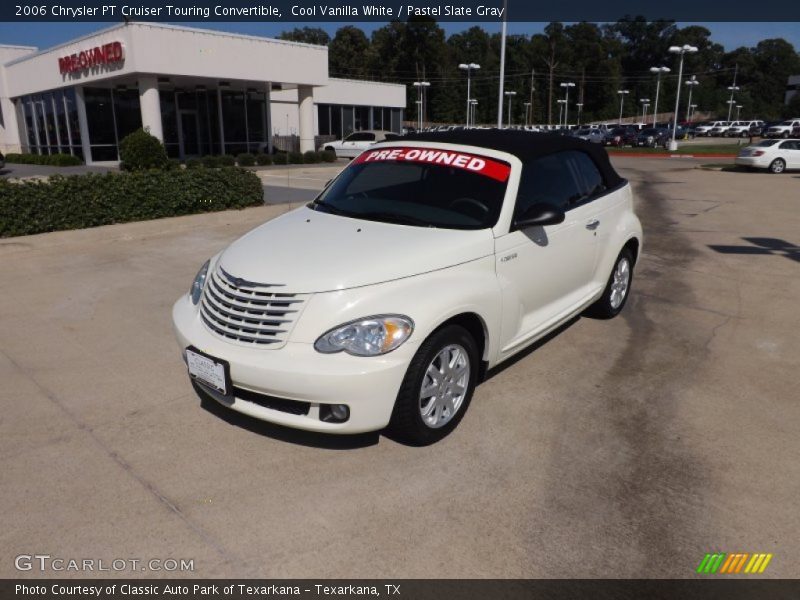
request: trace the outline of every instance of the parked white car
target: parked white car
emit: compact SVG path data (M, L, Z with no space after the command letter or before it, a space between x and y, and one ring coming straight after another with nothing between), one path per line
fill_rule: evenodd
M728 137L749 137L751 129L757 128L761 129L764 125L764 122L760 120L754 120L748 121L734 121L728 129L727 134Z
M766 133L766 137L773 138L782 138L786 139L792 136L795 129L800 127L800 118L796 119L790 119L769 128Z
M351 133L342 140L328 142L322 145L318 150L334 151L338 157L353 158L357 156L366 149L378 142L399 138L401 136L390 131L376 130L366 130Z
M712 131L716 128L726 127L730 124L726 121L715 121L706 123L695 126L695 136L699 137L706 136L712 136Z
M390 427L395 437L410 444L429 444L447 435L460 421L483 374L585 310L605 319L617 315L625 305L642 242L642 228L633 210L631 186L615 172L601 146L568 137L519 131L464 131L414 135L370 148L342 171L312 203L280 216L251 231L205 263L186 294L174 304L173 319L178 342L195 386L226 406L254 417L300 429L350 434ZM603 353L602 344L586 351Z
M789 139L785 140L773 139L766 139L754 145L743 148L735 160L736 165L747 167L766 169L775 174L782 173L788 169L800 169L800 139Z

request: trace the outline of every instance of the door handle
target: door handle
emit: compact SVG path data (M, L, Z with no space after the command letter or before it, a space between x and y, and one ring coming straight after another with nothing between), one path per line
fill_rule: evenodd
M599 226L600 222L599 220L595 219L593 219L586 224L586 228L589 230L595 230Z

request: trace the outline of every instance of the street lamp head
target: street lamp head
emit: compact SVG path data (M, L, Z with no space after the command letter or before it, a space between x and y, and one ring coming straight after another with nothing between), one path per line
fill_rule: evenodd
M686 44L682 46L673 46L669 47L668 51L675 54L694 53L698 51L698 48L690 45Z
M645 103L649 103L650 101L650 99L644 98L640 98L640 102Z
M470 63L469 66L472 69L477 70L481 68L479 64L475 63Z
M507 96L515 96L516 94L516 92L514 91L506 91L503 93Z
M629 94L629 90L617 90L617 93L620 94Z
M730 91L739 91L740 87L738 86L728 86L727 90L728 89Z
M671 71L671 69L665 66L660 66L662 67L651 67L650 70L653 73L667 73Z
M470 66L469 65L465 63L462 63L458 65L458 67L459 69L466 70L470 68Z
M559 84L561 85L559 86L567 88L568 87L575 87L576 84L572 82L563 82Z

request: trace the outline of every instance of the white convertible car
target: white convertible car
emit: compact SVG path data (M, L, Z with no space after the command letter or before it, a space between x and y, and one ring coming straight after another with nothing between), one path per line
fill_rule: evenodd
M352 162L311 203L261 225L204 263L187 293L174 304L173 319L180 348L195 387L235 411L291 427L333 433L353 433L390 428L397 440L420 445L434 443L454 429L467 411L474 389L487 369L502 363L573 317L586 311L605 319L621 312L630 292L634 266L642 251L642 229L633 209L631 186L614 171L603 148L571 137L515 131L488 130L419 134L373 146ZM586 352L603 352L600 344Z

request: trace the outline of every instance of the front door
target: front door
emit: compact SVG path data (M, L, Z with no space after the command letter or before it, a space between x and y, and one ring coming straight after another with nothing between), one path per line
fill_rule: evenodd
M179 113L179 141L180 155L182 159L193 156L199 156L200 150L199 120L197 111L193 110L181 110Z
M565 210L565 220L559 224L548 226L535 226L511 232L496 239L496 268L503 294L502 354L509 354L550 329L586 302L593 292L592 284L597 252L596 230L600 224L595 214L596 204L588 200L573 152L563 152L530 161L524 165L514 214L519 217L531 204L545 202Z

